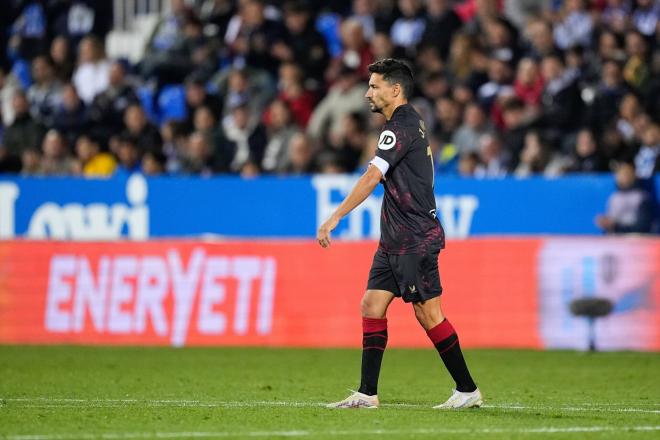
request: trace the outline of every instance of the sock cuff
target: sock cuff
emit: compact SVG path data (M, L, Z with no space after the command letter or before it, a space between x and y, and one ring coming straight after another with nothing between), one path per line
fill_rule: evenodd
M383 331L387 329L387 318L381 318L383 319L375 318L371 318L363 317L362 320L363 333L370 333Z
M434 345L446 339L452 335L455 335L456 333L453 327L449 321L446 319L439 324L427 331L428 336Z

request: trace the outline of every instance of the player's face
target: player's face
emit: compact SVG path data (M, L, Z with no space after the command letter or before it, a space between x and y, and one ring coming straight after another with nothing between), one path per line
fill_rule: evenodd
M383 108L387 107L393 98L393 86L382 78L382 74L372 73L369 82L369 87L365 95L369 103L371 111L375 113L382 113Z

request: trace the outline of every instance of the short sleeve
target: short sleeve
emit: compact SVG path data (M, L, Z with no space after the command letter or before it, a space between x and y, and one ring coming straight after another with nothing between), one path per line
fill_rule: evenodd
M407 139L404 128L395 124L385 126L379 137L376 152L376 157L383 159L389 164L391 168L397 165L400 160L404 157L410 147L410 139Z

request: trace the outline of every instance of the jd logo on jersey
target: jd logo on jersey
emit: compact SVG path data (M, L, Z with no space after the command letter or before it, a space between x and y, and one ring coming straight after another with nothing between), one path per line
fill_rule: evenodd
M396 142L396 136L391 130L386 130L381 133L378 143L378 148L382 150L388 150L395 146Z

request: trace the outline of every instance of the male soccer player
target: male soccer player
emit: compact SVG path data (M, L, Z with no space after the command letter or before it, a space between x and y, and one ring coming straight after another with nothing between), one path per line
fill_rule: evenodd
M433 160L423 120L408 102L413 88L413 77L410 68L400 60L386 59L369 65L371 74L366 95L371 111L383 114L387 121L378 141L376 156L349 194L325 223L318 230L317 239L323 248L330 246L330 235L341 219L366 199L382 180L385 190L381 216L381 239L371 267L367 288L362 300L363 345L360 389L345 399L327 406L333 408L378 408L377 386L382 359L387 341L387 324L386 313L389 305L395 297L401 297L405 302L412 303L417 319L438 351L447 369L456 383L456 390L447 401L433 408L460 408L477 407L482 404L482 397L469 372L460 348L456 332L441 310L441 288L438 267L438 254L444 246L444 232L436 216Z

